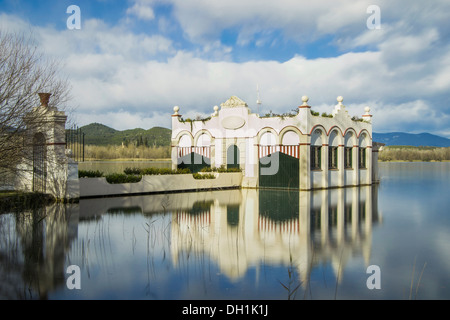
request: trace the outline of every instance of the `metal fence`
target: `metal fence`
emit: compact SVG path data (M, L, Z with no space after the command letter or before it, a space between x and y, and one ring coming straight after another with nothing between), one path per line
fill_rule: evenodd
M65 136L66 144L66 149L68 149L71 151L67 155L75 161L78 162L83 162L85 159L85 133L79 127L73 126L72 128L66 129L66 138Z

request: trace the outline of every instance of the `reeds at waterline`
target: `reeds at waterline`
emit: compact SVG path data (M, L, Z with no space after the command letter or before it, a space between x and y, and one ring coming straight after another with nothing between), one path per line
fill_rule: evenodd
M107 160L130 159L168 159L172 156L170 155L171 150L170 146L153 146L153 147L129 145L128 146L122 145L124 146L111 145L105 146L85 145L85 160Z
M450 161L450 147L424 147L402 146L389 146L383 148L379 153L378 159L381 161L443 161Z

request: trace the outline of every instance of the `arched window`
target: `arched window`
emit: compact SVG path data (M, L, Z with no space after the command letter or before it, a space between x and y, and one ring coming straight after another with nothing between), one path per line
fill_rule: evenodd
M322 138L323 134L321 130L317 129L312 133L311 137L311 141L310 160L310 164L311 170L321 170L321 164L322 166L321 160Z
M337 130L333 130L330 134L329 138L328 163L328 168L333 170L338 168L338 132Z
M362 133L359 138L359 145L358 160L358 164L359 168L363 169L367 168L367 153L368 137L366 133Z
M345 169L349 169L353 168L353 146L355 143L355 137L354 133L350 131L346 133L345 138L344 157L344 167Z

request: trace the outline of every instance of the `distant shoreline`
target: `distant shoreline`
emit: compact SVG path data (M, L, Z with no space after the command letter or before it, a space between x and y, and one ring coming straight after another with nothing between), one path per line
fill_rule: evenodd
M83 162L115 162L113 161L122 162L168 162L172 160L169 158L154 159L150 158L149 159L137 158L119 158L103 159L85 158L85 161Z

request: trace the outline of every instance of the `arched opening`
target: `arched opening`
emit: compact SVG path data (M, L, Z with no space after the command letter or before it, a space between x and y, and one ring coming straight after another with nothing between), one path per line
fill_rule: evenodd
M311 136L310 164L311 171L312 170L321 170L322 168L321 153L322 155L322 136L325 136L320 129L315 129Z
M291 130L288 130L281 136L282 140L282 144L278 145L276 144L277 138L272 132L266 132L261 136L259 150L259 186L262 188L282 188L297 189L299 186L299 144L300 139L297 133Z
M339 134L338 130L334 130L330 132L329 136L329 140L328 145L329 143L328 150L328 167L330 170L334 170L338 169L338 158Z
M188 168L192 173L198 172L205 167L210 166L210 138L207 134L202 134L199 138L197 142L197 146L192 145L193 141L191 136L187 134L183 134L180 138L178 145L178 151L177 159L178 163L177 167L180 169Z
M368 138L366 133L362 133L359 138L359 142L358 161L358 167L361 169L366 169L367 167L367 160L368 154L367 150L368 142Z
M240 153L239 149L236 145L232 144L234 145L230 145L227 150L227 168L238 168L240 167L240 163L239 159L240 157Z
M344 146L345 144L344 151L344 168L347 169L352 169L354 164L353 163L353 147L355 144L355 134L351 131L350 131L345 134L345 141Z
M41 133L36 133L33 138L33 147L32 164L33 168L32 191L37 192L46 193L46 178L47 174L46 153L46 143L45 136Z

